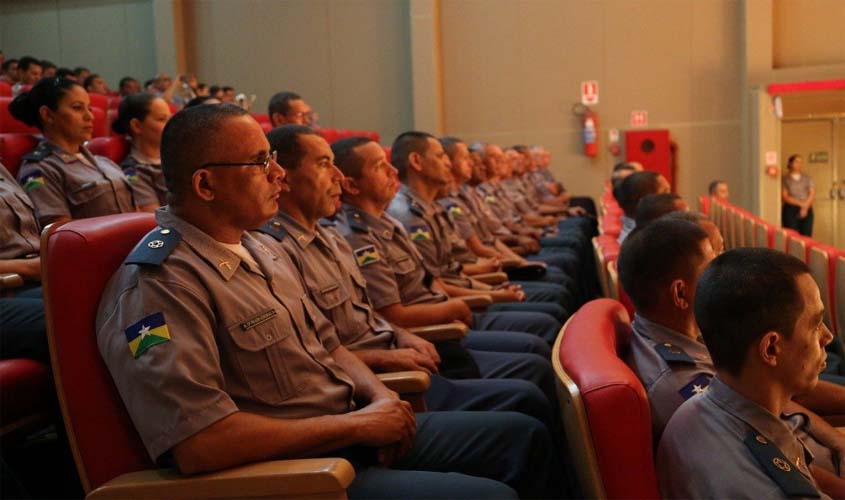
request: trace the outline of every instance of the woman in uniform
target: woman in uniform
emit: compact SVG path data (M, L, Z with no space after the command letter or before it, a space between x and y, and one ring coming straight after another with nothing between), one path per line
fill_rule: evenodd
M171 115L170 106L161 98L145 92L125 97L120 104L117 118L112 127L115 133L129 136L131 143L131 152L121 163L122 169L135 190L136 199L142 210L153 209L166 203L167 190L160 164L160 144L163 129Z
M83 144L92 137L93 121L88 94L80 84L64 78L45 78L36 83L30 91L22 93L11 102L8 108L14 117L28 125L38 127L45 137L33 151L24 156L18 176L19 181L35 205L36 218L42 227L55 222L136 211L137 207L131 186L119 167L106 158L92 155Z
M788 160L787 166L788 172L783 178L782 185L782 226L793 229L805 236L812 236L813 218L813 204L815 196L815 190L813 182L809 175L802 172L803 160L800 155L791 155Z

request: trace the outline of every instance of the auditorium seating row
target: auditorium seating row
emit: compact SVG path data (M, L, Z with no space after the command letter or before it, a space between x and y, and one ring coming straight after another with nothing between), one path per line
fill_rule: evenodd
M618 283L618 276L616 263L621 245L617 242L622 229L622 223L621 218L624 213L613 196L609 180L601 196L599 206L599 235L593 238L593 247L599 281L602 288L603 296L619 300L626 308L629 314L633 316L634 310L633 303Z
M767 222L743 209L723 200L701 196L699 200L700 209L718 226L724 237L726 249L742 247L765 247L787 252L806 263L819 287L825 309L824 321L828 328L841 340L845 335L845 250L821 243L809 237L803 236L791 229L776 226Z

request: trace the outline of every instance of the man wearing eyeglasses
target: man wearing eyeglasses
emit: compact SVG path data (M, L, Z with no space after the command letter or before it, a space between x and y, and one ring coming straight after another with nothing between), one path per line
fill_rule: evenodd
M268 106L268 114L274 128L284 125L310 125L312 118L313 110L301 96L293 92L287 91L283 91L273 95Z
M162 168L170 194L170 205L156 211L157 227L141 240L105 288L97 318L98 347L152 460L159 462L173 461L184 474L212 471L264 459L328 455L347 457L356 466L356 478L347 491L351 498L395 497L398 491L404 498L514 498L514 488L528 497L546 494L553 465L531 467L555 462L549 436L541 423L520 413L506 418L491 413L483 421L470 414L437 413L418 416L339 343L334 327L311 302L287 254L272 251L247 232L260 227L277 212L279 194L289 188L258 123L235 105L192 107L174 115L163 131L161 150ZM493 445L480 449L475 445L482 436ZM424 470L460 472L449 475Z

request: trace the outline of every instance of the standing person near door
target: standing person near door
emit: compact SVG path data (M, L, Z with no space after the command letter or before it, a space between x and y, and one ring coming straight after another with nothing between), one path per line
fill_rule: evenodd
M815 198L815 190L813 181L807 174L802 173L803 159L800 155L795 154L789 157L787 165L788 173L783 177L782 186L782 223L783 227L790 228L798 231L801 235L812 236L813 219L814 215L812 205Z

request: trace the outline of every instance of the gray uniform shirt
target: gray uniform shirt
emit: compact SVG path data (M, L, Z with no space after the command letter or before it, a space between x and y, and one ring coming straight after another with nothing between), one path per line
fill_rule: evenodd
M167 205L166 195L167 191L161 165L133 150L122 162L120 166L135 192L137 204L141 206L152 205Z
M819 491L808 469L813 457L793 431L801 419L773 415L763 408L739 394L716 377L707 392L684 403L671 419L660 442L656 458L656 464L659 486L663 498L744 498L753 499L794 498L830 498Z
M468 209L461 200L454 196L448 196L437 200L435 207L435 216L443 229L444 235L449 243L449 249L448 262L466 263L475 263L479 257L471 251L466 240L475 233L468 219L470 214Z
M814 187L812 179L807 175L802 173L798 180L793 179L791 175L789 174L784 175L782 179L782 187L787 190L788 194L792 197L802 201L808 199L810 190Z
M716 372L707 347L700 338L695 340L637 314L632 324L633 334L627 362L637 374L647 392L650 405L654 440L658 441L671 417L684 402L697 394L706 392ZM795 432L813 454L817 465L841 477L845 477L845 470L841 459L831 448L835 443L827 443L818 437L806 416L805 423L795 428Z
M407 231L423 258L423 263L429 273L435 277L439 277L443 274L455 271L451 269L451 245L443 225L443 219L437 216L438 206L434 203L428 203L423 200L411 189L404 184L387 209L387 213L401 223Z
M654 440L657 442L670 418L682 403L696 394L706 391L715 372L709 352L705 344L636 314L632 325L633 333L629 352L626 361L641 381L647 393L650 405Z
M84 161L77 155L65 151L47 140L40 142L36 149L23 157L23 163L18 174L19 181L34 203L37 220L43 225L46 219L57 217L65 217L76 219L131 212L137 210L131 186L119 167L105 157L92 155L85 147L80 147L80 153Z
M133 421L149 453L154 460L185 439L238 410L287 419L344 413L353 410L354 383L329 353L341 345L332 325L310 300L288 255L274 252L246 233L241 242L257 265L247 262L199 229L162 208L155 215L159 226L140 242L103 291L97 319L97 344Z
M374 311L367 295L367 283L356 262L356 257L346 241L334 228L334 223L323 221L313 230L306 229L282 211L278 216L270 220L257 234L258 239L273 250L287 253L302 275L310 296L324 314L335 326L342 344L351 349L387 349L393 346L395 333L391 325ZM366 262L370 255L359 252L358 260Z
M457 196L464 204L467 207L469 216L467 218L472 225L473 231L485 245L494 245L496 240L496 231L503 235L508 235L510 232L492 212L475 189L471 186L463 184L458 192Z
M0 259L14 259L38 255L40 247L39 227L35 218L33 203L13 177L4 166L0 163Z
M448 299L444 295L434 292L429 288L432 280L431 275L427 273L418 250L400 223L386 214L376 217L345 203L342 209L342 216L338 218L337 227L354 251L358 265L367 282L367 292L376 310L398 303L409 304L440 302Z

